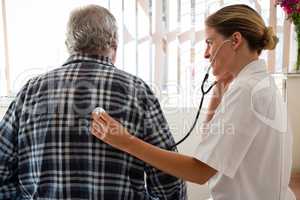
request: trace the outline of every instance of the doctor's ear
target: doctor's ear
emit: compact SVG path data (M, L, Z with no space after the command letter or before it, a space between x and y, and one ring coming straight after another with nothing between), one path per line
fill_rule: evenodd
M231 41L232 39L232 45L234 50L238 48L241 44L242 40L242 36L240 32L237 32L233 33L232 37Z

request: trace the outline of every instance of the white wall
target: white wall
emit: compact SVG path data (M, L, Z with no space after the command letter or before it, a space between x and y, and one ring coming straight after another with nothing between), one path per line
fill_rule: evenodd
M4 97L0 97L0 120L1 120L7 109L10 104L10 103L13 99L12 98Z
M288 75L287 80L287 94L288 104L289 120L291 123L294 134L293 155L293 172L296 173L300 173L300 74L294 75Z
M0 104L0 118L1 120L4 115L7 109L7 106L6 105L4 106Z
M4 107L0 106L0 119L2 119L2 118L5 113L6 107Z

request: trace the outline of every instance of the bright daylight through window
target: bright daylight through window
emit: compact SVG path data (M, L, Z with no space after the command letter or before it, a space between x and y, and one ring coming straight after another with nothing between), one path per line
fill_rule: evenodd
M284 27L289 27L282 12L276 11L281 8L274 7L273 0L150 0L63 0L28 0L24 1L14 0L2 0L0 26L0 96L14 96L25 83L30 78L58 67L67 59L68 55L64 44L66 24L70 11L76 7L89 4L98 4L107 8L116 16L119 28L119 46L116 66L121 68L128 72L138 76L150 84L161 101L162 106L191 107L197 106L200 98L200 84L208 63L203 56L205 48L204 35L204 18L222 6L235 3L245 3L257 10L263 17L267 24L274 26L280 41L275 51L264 53L263 57L267 59L269 70L273 72L283 72L289 64L290 56L283 51L287 35L284 35Z

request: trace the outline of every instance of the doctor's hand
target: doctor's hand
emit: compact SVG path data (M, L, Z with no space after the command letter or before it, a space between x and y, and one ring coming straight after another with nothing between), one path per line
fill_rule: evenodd
M99 114L97 114L93 112L92 114L92 118L91 131L94 136L106 143L111 145L116 148L123 150L127 150L126 149L130 144L130 140L135 136L133 136L129 133L125 127L124 127L118 122L111 117L105 112L103 112Z
M232 74L228 73L226 74L216 78L217 83L213 89L213 94L209 102L207 111L206 116L204 122L206 123L210 121L213 117L217 108L222 100L224 94L227 90L234 77Z
M233 80L234 79L234 75L230 73L225 73L227 74L217 77L216 78L217 83L213 90L213 95L217 98L222 99L223 95L227 90L230 84Z

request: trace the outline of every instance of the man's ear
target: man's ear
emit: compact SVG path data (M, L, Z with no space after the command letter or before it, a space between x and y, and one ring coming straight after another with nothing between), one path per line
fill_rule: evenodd
M114 65L116 61L116 59L118 46L119 45L115 44L111 47L112 49L112 61Z
M242 42L242 36L240 32L234 32L232 35L232 46L235 51L237 49L241 46Z

